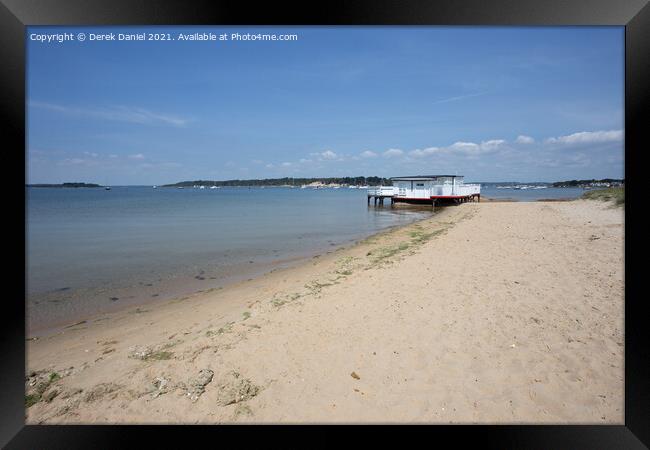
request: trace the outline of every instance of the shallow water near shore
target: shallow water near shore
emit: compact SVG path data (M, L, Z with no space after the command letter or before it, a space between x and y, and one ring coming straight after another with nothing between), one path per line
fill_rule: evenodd
M274 269L291 265L393 226L406 224L432 215L428 208L367 208L365 190L349 189L232 188L198 189L152 188L148 187L115 187L111 190L87 188L27 188L27 310L29 331L61 325L93 315L147 302L163 300L199 291L218 288L226 283L246 280Z

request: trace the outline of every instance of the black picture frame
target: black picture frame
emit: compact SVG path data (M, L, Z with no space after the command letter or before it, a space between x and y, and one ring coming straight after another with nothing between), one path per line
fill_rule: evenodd
M647 316L640 276L644 264L632 265L640 254L643 237L640 222L641 175L640 155L647 149L642 146L648 108L650 69L650 8L645 0L623 1L594 0L572 1L555 0L540 2L532 0L448 0L440 1L368 0L289 3L268 2L256 4L231 0L205 1L49 0L0 0L0 59L2 68L1 91L4 158L10 160L4 171L11 181L5 188L6 197L17 203L8 208L5 240L16 244L15 251L5 256L16 276L6 275L17 293L4 299L0 344L3 370L0 379L0 444L9 448L103 448L126 447L136 442L134 434L151 444L162 439L169 446L168 428L182 434L191 433L191 443L203 434L214 440L214 433L229 434L240 439L252 429L267 435L276 427L202 427L54 426L26 426L24 410L25 336L25 309L18 296L24 296L25 223L19 223L25 216L25 172L18 169L25 161L25 27L31 25L262 25L513 25L530 26L559 25L617 25L625 27L625 172L626 184L625 229L625 426L578 425L560 426L511 425L479 426L418 426L397 428L434 444L445 438L460 443L471 441L488 448L643 448L650 444L650 399L648 387L650 376ZM402 439L394 434L394 429L372 426L360 430L366 437L403 444ZM321 427L305 426L301 431L313 431L320 436L319 443L337 443L337 439ZM287 436L295 437L295 430L286 430Z

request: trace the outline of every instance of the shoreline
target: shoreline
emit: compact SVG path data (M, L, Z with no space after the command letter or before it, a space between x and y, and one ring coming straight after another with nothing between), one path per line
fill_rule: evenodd
M154 264L143 270L134 267L132 271L118 268L117 261L115 274L103 273L98 277L84 275L84 267L75 269L80 276L70 278L70 273L55 280L70 279L60 284L49 280L46 286L33 282L36 291L26 295L27 331L29 337L46 335L83 320L93 319L100 314L117 312L136 306L148 306L192 294L202 290L221 288L246 279L255 277L279 267L299 264L318 254L324 254L328 251L351 245L363 237L339 239L331 238L340 241L335 245L322 242L316 247L303 250L296 248L283 255L279 250L272 250L273 254L252 255L229 261L228 250L216 253L213 260L190 260L171 268L169 264L159 267ZM493 198L484 196L483 202L510 202L519 200L512 198ZM149 266L149 262L144 262L140 267ZM415 210L414 206L407 206L407 210ZM42 289L49 286L48 290Z
M176 281L178 275L168 276L168 287L161 289L157 287L156 291L164 291L153 296L144 294L138 295L123 295L118 292L126 291L131 294L129 290L132 286L123 287L112 290L113 295L121 295L113 304L106 304L101 310L87 313L80 312L69 315L65 318L29 327L29 320L27 331L30 339L49 336L55 334L76 324L96 320L108 315L120 313L135 307L157 307L177 299L206 292L211 292L227 288L245 281L250 281L256 278L283 268L290 268L305 262L314 257L301 255L275 260L271 262L257 264L254 269L243 273L226 275L209 286L198 286L198 281L194 282L192 275L185 275L181 281ZM85 289L79 287L75 292L77 296L83 296ZM97 288L89 288L91 292Z
M222 275L221 279L213 277L215 281L207 286L200 286L192 278L198 277L189 275L181 275L182 280L176 281L180 274L168 275L162 284L163 289L156 285L155 292L163 291L152 296L148 293L139 293L132 288L141 289L137 286L126 286L111 290L111 295L119 295L116 301L105 305L100 311L89 312L83 310L83 305L73 305L81 308L82 312L75 312L71 314L66 314L64 319L53 320L30 327L28 319L26 324L27 340L46 337L59 333L77 324L103 320L108 316L121 313L134 308L147 307L155 308L177 300L207 292L212 292L237 286L244 282L250 282L279 270L295 268L312 260L329 254L346 250L365 240L381 234L390 232L436 216L440 213L438 209L432 216L416 219L407 224L395 224L361 237L298 254L291 254L279 259L257 263L250 270ZM57 291L53 291L37 296L37 302L52 302L57 303L63 301L56 298ZM76 288L73 292L78 297L90 292L95 293L99 288ZM242 268L249 269L246 264L241 263ZM126 295L119 293L126 291Z
M294 267L282 269L215 291L198 293L151 308L134 308L70 327L59 333L27 342L27 423L285 423L289 422L556 423L623 423L623 306L622 213L598 202L579 200L572 202L501 202L469 203L445 208L432 217L379 232L357 242ZM245 397L228 397L235 390Z

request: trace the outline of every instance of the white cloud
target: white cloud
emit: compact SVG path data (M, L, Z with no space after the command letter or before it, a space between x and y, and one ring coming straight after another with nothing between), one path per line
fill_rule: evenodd
M300 159L300 162L285 163L281 166L288 167L309 162L328 161L359 161L380 156L387 158L394 158L404 163L419 164L418 159L434 156L443 155L440 161L444 161L446 157L462 157L470 159L476 159L484 155L497 155L505 158L515 156L519 157L523 155L522 148L515 149L504 139L490 139L478 142L465 141L459 140L448 146L438 147L433 146L429 147L414 149L407 152L397 148L391 148L380 153L370 150L366 150L352 156L338 154L330 150L317 153L311 153L313 159ZM592 142L609 142L623 139L623 132L618 130L610 131L582 132L548 139L543 142L557 144L568 144ZM513 141L517 144L536 144L537 142L533 137L526 135L520 135ZM582 155L568 162L576 165L586 165L591 162ZM539 164L543 166L551 167L558 164L557 160L548 159ZM536 145L528 148L540 150Z
M550 144L563 144L567 145L591 143L596 143L621 141L623 137L623 133L622 130L612 130L608 131L580 132L558 137L552 137L547 139L546 142Z
M520 135L516 138L515 142L521 144L531 144L535 142L534 138L524 135Z
M416 149L409 152L409 155L414 157L416 158L420 158L432 155L438 153L440 153L444 150L437 147L427 147L429 148L421 149Z
M402 150L398 149L387 149L383 154L383 156L389 158L403 155L404 152Z
M471 142L466 142L460 141L456 142L447 148L451 152L464 154L467 155L475 155L497 151L503 147L506 141L502 139L495 139L493 140L483 141L479 144Z
M447 148L452 151L464 153L477 153L480 151L480 147L477 143L469 142L458 141Z
M309 155L314 157L319 161L326 161L341 160L340 156L331 150L325 150L325 151L317 153L310 153Z
M283 162L281 165L284 167L288 167L292 166L292 163L290 162Z
M482 151L490 151L499 149L504 143L505 145L506 141L502 139L498 139L494 140L490 140L481 142L480 146L479 146Z
M137 154L133 154L128 156L129 159L140 160L146 159L145 158L145 156L143 154L139 153Z

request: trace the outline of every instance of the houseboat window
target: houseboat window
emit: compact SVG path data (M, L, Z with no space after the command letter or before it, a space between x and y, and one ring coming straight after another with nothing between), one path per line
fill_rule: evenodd
M417 183L416 186L419 187L424 187L424 183Z

